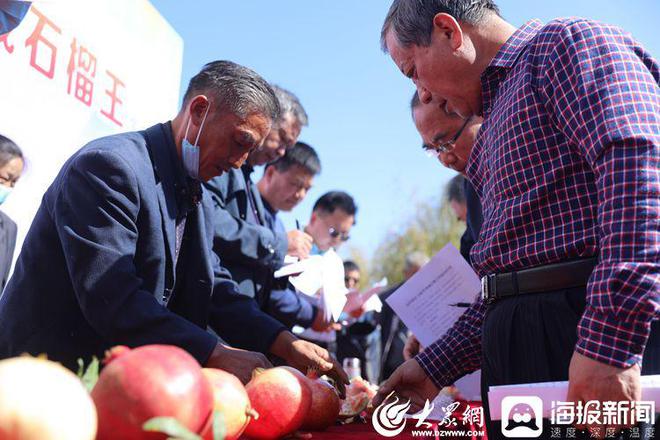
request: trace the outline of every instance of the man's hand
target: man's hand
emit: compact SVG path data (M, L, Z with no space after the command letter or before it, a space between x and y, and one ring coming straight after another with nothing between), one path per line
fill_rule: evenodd
M590 400L605 401L639 401L641 398L640 369L639 365L635 365L626 369L621 369L593 360L574 351L569 368L569 383L567 401L577 402L581 401L585 403ZM596 426L577 426L581 429L588 428L599 428L600 435L596 435L597 438L605 438L607 426L594 425Z
M353 318L358 319L364 314L366 310L364 305L362 305L362 306L358 308L353 310L354 311L349 312L349 315Z
M345 397L345 385L349 384L348 376L336 360L324 349L315 344L296 338L291 332L283 331L278 336L270 349L271 353L285 360L287 364L301 371L306 374L309 368L317 368L321 374L325 374L334 379L341 398Z
M303 231L299 230L292 230L287 233L288 245L288 249L287 254L293 256L297 257L302 260L308 258L313 244L313 238L308 234Z
M436 397L440 390L430 379L415 359L410 359L397 368L387 381L382 385L373 400L373 404L374 408L380 405L391 392L393 391L403 398L411 400L411 409L418 411L422 409L427 399L431 401Z
M263 354L234 348L221 344L217 344L207 362L205 367L222 369L238 377L244 385L251 379L254 368L270 368L272 365Z
M405 343L403 351L403 356L406 361L414 358L417 354L423 350L423 348L417 338L411 333L408 337Z

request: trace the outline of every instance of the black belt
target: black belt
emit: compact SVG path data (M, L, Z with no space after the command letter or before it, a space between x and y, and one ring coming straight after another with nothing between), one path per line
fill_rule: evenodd
M515 272L485 275L481 280L481 298L486 303L491 303L497 299L521 294L538 293L585 286L597 262L597 257L540 266Z

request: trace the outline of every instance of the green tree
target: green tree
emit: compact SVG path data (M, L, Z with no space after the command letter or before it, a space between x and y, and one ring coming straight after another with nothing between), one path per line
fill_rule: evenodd
M443 196L440 201L435 203L425 202L417 204L414 215L395 231L390 232L383 240L376 250L371 262L371 280L377 280L387 276L390 285L403 281L403 273L406 255L416 251L422 252L431 257L449 242L458 247L460 242L460 237L466 226L457 219Z

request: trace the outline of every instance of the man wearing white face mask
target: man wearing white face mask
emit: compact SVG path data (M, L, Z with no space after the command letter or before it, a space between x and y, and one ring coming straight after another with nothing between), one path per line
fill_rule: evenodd
M24 167L24 161L22 153L19 147L12 141L4 136L0 135L0 205L4 202L11 192L14 186L22 174ZM7 283L15 246L17 230L16 224L4 213L0 210L0 273L1 281L0 292Z
M243 163L249 152L262 144L280 110L271 87L255 72L226 60L208 63L190 82L181 111L172 121L143 130L94 140L67 161L45 195L25 241L15 271L0 301L0 358L27 353L42 353L74 370L78 358L102 357L106 349L116 345L174 344L186 350L203 365L227 370L247 382L254 368L270 366L263 354L230 348L206 331L207 324L223 337L224 329L249 324L249 332L255 333L253 350L273 353L285 359L296 359L295 343L282 325L259 310L253 300L239 294L236 285L211 249L213 229L209 196L201 191L201 183ZM326 370L334 366L321 358L308 360Z
M214 249L223 260L237 282L242 293L261 302L268 296L273 280L273 272L282 266L285 255L289 254L302 258L306 258L312 245L312 238L301 231L292 231L291 235L277 233L269 228L265 219L265 210L261 196L252 178L255 167L268 164L283 156L286 150L295 144L302 127L307 125L307 115L294 94L277 86L273 86L281 111L280 117L261 147L250 153L246 162L240 169L232 170L205 183L205 188L210 192L214 207Z

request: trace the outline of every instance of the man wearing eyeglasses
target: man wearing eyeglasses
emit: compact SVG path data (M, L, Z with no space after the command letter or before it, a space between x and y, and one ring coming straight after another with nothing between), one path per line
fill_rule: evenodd
M450 114L446 112L444 107L435 102L422 104L416 91L411 100L410 107L414 123L422 138L423 143L422 147L429 157L438 159L443 165L465 175L464 170L475 140L483 121L480 117L463 118L456 114ZM467 177L463 182L461 194L464 200L460 201L452 194L457 192L449 191L448 201L460 220L466 222L467 228L461 239L460 252L469 263L469 255L471 248L477 240L483 219L481 205L478 195ZM453 186L450 181L449 188Z
M314 177L321 172L321 162L315 150L309 145L303 142L297 142L294 146L288 149L285 155L276 161L267 165L264 174L257 184L257 187L264 205L264 219L267 226L280 235L284 234L284 227L279 217L279 212L289 212L303 201L313 184ZM305 328L311 327L317 330L324 330L330 324L326 319L325 310L312 304L300 297L292 286L288 285L288 278L274 280L271 273L271 288L261 293L258 299L262 308L289 328L298 325ZM297 231L310 239L306 255L288 253L304 260L311 249L313 244L313 238L308 234L302 231Z
M447 113L444 107L437 102L422 104L415 90L410 105L413 121L423 141L422 148L430 158L437 158L443 165L465 175L465 169L475 139L483 121L481 117L473 116L464 118L455 113Z
M303 230L311 236L314 242L310 254L322 254L332 248L336 250L350 238L350 230L355 224L355 218L357 211L357 207L352 197L344 191L331 191L323 195L315 202L309 222ZM300 335L305 339L310 340L327 349L332 353L336 351L336 337L335 330L329 330L321 332L308 329Z
M306 257L311 247L311 238L302 232L295 230L288 234L282 230L276 230L268 220L269 214L257 188L251 177L255 167L281 159L294 146L303 126L307 125L307 114L295 95L280 87L271 85L280 107L280 116L273 126L260 148L253 150L241 168L232 170L205 183L204 187L211 195L213 211L213 251L222 259L232 278L237 283L240 294L251 298L250 304L264 311L266 299L273 287L273 272L282 265L286 253ZM256 332L247 332L239 325L226 319L213 330L223 333L223 339L233 346L263 352L263 347L269 347L273 337L277 337L278 346L288 347L285 353L277 355L289 364L303 370L312 362L321 361L319 365L332 366L331 374L343 375L335 360L329 358L326 351L306 341L297 340L290 332L284 331L277 335L260 334ZM308 171L312 176L321 169L317 169Z
M350 195L342 191L332 191L325 194L315 202L309 223L304 229L313 239L313 245L311 254L318 254L323 253L331 248L337 249L350 238L350 230L355 224L355 217L357 210L354 200Z
M460 116L481 115L485 119L465 168L483 203L484 221L478 242L471 252L471 263L482 278L482 295L487 305L480 338L474 338L471 347L481 346L484 386L569 379L567 402L641 400L641 373L650 350L658 350L651 333L660 315L660 222L660 177L658 156L660 116L660 64L636 41L621 29L583 18L556 19L544 24L534 19L517 28L504 20L493 0L394 0L382 28L381 43L401 72L415 84L423 104L435 100ZM396 389L419 397L463 374L466 365L454 355L466 349L443 338L402 367ZM488 438L501 438L495 423L489 427ZM590 425L602 434L610 427ZM557 319L538 319L541 311Z

